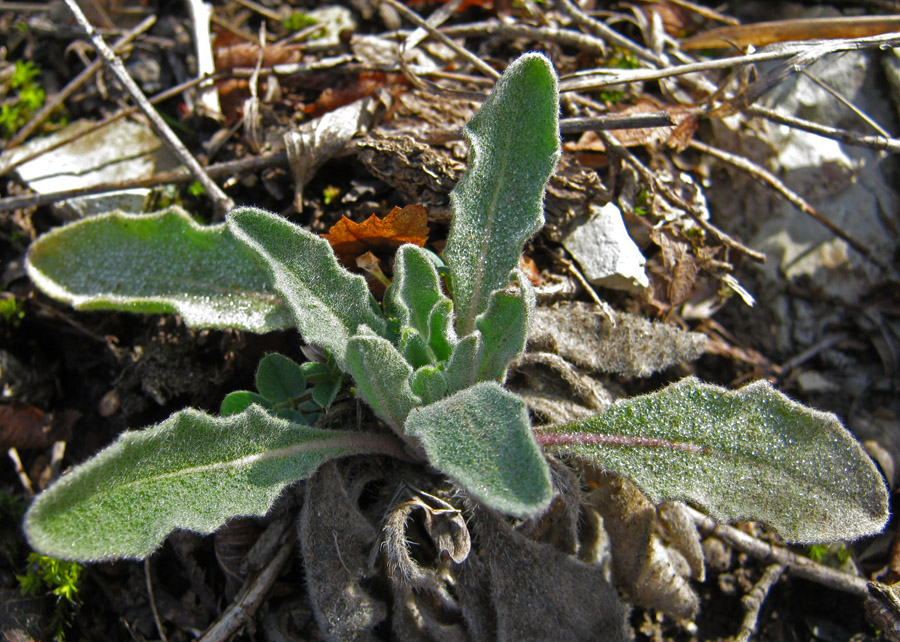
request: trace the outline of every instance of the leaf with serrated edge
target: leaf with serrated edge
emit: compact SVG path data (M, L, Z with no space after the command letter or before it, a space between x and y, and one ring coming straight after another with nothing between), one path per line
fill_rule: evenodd
M457 315L456 328L461 337L474 331L476 316L485 310L491 293L506 286L509 273L518 265L524 242L543 225L543 191L559 156L558 95L556 74L547 58L538 53L522 55L508 67L480 111L471 118L465 129L470 146L470 161L468 170L451 194L452 223L443 257L450 271L454 303Z
M107 213L80 220L52 230L33 243L27 255L25 265L28 275L43 292L80 310L118 310L139 313L173 313L181 315L187 325L197 328L237 328L260 333L291 327L293 323L290 312L273 286L268 269L255 253L233 237L224 225L200 226L181 208L174 207L152 214Z
M516 517L535 516L547 507L553 495L547 464L533 437L525 402L493 382L483 382L430 405L414 409L409 415L405 427L406 433L419 439L432 465L451 477L480 501L497 510Z
M210 533L234 515L263 515L286 485L309 475L324 462L335 457L364 452L379 452L403 456L396 439L386 435L316 429L294 424L270 415L256 405L241 414L218 418L190 409L178 412L160 424L141 431L126 432L101 453L64 476L34 501L25 518L25 532L33 549L54 557L86 561L115 558L141 558L151 553L171 530L181 528Z
M885 484L869 457L833 414L805 408L760 380L734 392L689 378L655 393L620 401L604 413L576 423L547 429L538 433L538 441L551 451L577 454L633 480L653 501L680 500L694 504L718 520L752 520L767 523L789 541L810 542L853 539L881 531L888 517L888 497Z
M359 396L372 407L376 415L400 433L404 420L411 409L421 403L421 399L412 392L409 381L413 369L393 344L381 337L366 334L352 337L348 343L346 359L348 373L353 377Z
M339 265L327 241L297 226L274 214L255 208L246 207L233 210L227 217L227 225L234 235L258 253L271 269L274 285L293 312L298 329L306 342L326 348L331 351L338 365L343 369L347 342L361 324L367 326L379 334L385 333L385 323L363 277L351 274Z
M511 276L517 283L518 287L494 291L490 297L487 310L476 318L476 327L481 332L483 345L479 362L478 380L497 380L504 383L509 363L524 351L526 343L531 314L535 304L535 296L530 282L520 270L515 270Z

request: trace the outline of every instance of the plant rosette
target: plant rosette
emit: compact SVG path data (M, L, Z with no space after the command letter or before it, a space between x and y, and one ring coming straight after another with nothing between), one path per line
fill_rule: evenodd
M310 476L326 461L350 455L384 455L420 463L442 473L481 505L522 521L540 517L555 497L547 454L569 454L633 481L653 503L684 500L718 520L761 520L789 541L812 542L852 539L881 531L888 517L887 487L870 459L834 415L805 408L760 381L733 392L689 378L655 393L623 401L594 418L535 431L524 400L503 387L510 362L523 353L535 299L529 280L517 269L524 244L543 226L543 191L560 155L558 77L545 56L527 53L509 66L482 107L465 126L471 154L467 171L451 194L453 219L442 262L420 246L404 245L396 253L392 282L379 305L362 278L342 268L327 241L272 213L250 207L236 208L221 225L200 226L177 207L150 215L104 214L55 229L35 241L27 257L27 272L42 291L79 309L176 313L196 328L234 327L258 333L294 326L306 343L326 350L328 364L299 364L275 354L264 359L257 374L258 392L240 391L227 397L219 417L188 408L153 427L127 433L93 458L65 474L33 502L24 521L30 545L44 554L79 561L146 557L174 528L211 532L235 515L263 515L287 485ZM387 427L358 431L316 427L345 380Z

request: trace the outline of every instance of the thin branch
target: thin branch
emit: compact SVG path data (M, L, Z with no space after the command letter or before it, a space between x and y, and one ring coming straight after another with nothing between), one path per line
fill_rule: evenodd
M801 211L814 219L825 227L836 236L842 239L868 260L891 275L894 270L889 264L875 254L872 249L850 235L821 214L801 196L792 190L775 175L747 158L731 153L695 140L691 140L690 147L733 165L743 170L772 187L776 192Z
M30 478L25 470L20 458L17 448L12 447L8 449L8 455L13 463L14 469L24 489L28 495L30 497L34 496L34 488Z
M767 119L774 122L806 131L821 136L834 139L849 145L869 148L880 151L888 151L892 153L900 153L900 139L875 135L863 135L847 130L819 124L805 119L783 114L773 109L756 104L749 106L744 110L746 114Z
M223 642L229 639L252 618L267 596L275 581L292 556L295 546L295 540L291 538L280 547L269 563L254 577L248 578L239 594L218 620L205 632L198 642Z
M766 259L765 254L761 253L746 246L709 222L703 215L666 185L633 154L608 132L600 131L598 133L609 151L623 159L637 171L646 182L650 184L670 203L683 210L703 229L722 243L744 254L757 262L764 263Z
M450 48L459 55L471 63L478 69L488 77L496 79L500 77L500 73L495 70L477 56L460 45L452 39L433 27L416 13L404 5L394 0L379 0L389 5L408 21L425 30L433 37Z
M851 111L879 134L885 137L889 137L890 133L876 121L862 110L835 88L804 69L800 72L808 79L828 93L839 102Z
M797 555L783 547L777 546L764 542L733 527L715 522L712 518L688 506L688 511L700 530L704 535L717 537L733 548L764 562L784 564L790 573L833 589L849 593L857 597L865 598L869 595L867 579L849 574L818 563L806 557Z
M85 68L60 91L47 99L46 103L16 134L6 145L7 150L19 145L27 139L51 114L57 108L103 66L103 59L99 56L95 61ZM152 15L147 17L115 43L113 45L112 50L117 53L121 52L138 36L150 28L156 22L156 17Z
M666 66L666 60L652 51L640 45L620 34L602 22L595 19L586 13L572 0L560 0L558 6L578 23L600 38L620 48L628 51L645 61L657 66Z
M757 53L675 66L664 69L639 69L635 70L623 69L597 69L580 72L560 78L560 91L592 91L616 84L658 80L665 78L699 72L796 57L804 54L803 60L797 59L797 64L804 64L808 59L817 60L826 54L868 48L886 48L900 45L900 34L893 33L877 36L854 39L839 39L823 41L792 42L768 47ZM443 30L448 34L452 30ZM810 56L804 55L812 51ZM793 60L789 68L794 66Z
M177 170L156 174L147 178L133 179L116 182L99 184L89 187L34 195L0 198L0 211L7 211L16 209L46 205L76 197L100 194L112 191L145 187L153 187L165 184L190 182L194 176L185 167ZM237 160L224 162L209 166L206 173L211 177L216 178L229 177L238 173L272 167L284 167L288 165L287 154L284 150Z
M156 626L162 642L167 642L167 637L161 620L159 614L152 586L150 562L150 557L148 556L144 561L144 567L146 586L152 613Z
M45 154L76 141L139 111L139 107L133 106L121 110L110 116L96 123L94 127L89 128L69 136L61 137L52 144L30 153L18 157L10 164L0 167L0 177L16 168ZM154 105L164 101L186 90L207 80L214 80L220 78L222 73L214 76L195 78L160 92L149 99L150 103Z
M748 642L757 629L760 610L771 589L783 575L787 565L780 563L775 563L768 566L760 579L754 586L741 600L742 605L745 610L745 614L739 631L734 637L735 642Z
M120 58L113 53L102 37L94 29L75 0L64 0L67 6L108 66L139 106L150 122L156 132L191 171L195 178L204 188L206 192L213 200L218 211L222 213L234 207L234 203L210 177L196 159L156 111L125 68Z

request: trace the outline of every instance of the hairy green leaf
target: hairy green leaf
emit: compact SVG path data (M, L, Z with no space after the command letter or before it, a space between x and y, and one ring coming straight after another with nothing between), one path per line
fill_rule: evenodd
M414 394L422 400L422 405L426 405L437 401L447 396L447 383L445 374L441 366L425 365L416 370L410 380L411 388Z
M360 397L373 408L377 416L399 432L407 415L412 408L420 404L421 400L412 391L409 380L414 371L394 345L385 339L374 335L358 335L351 338L347 347L347 371L353 378Z
M497 380L504 383L509 363L523 352L525 348L531 315L535 305L535 296L530 283L525 275L518 269L511 275L516 281L518 287L494 291L491 295L487 309L476 318L476 327L481 332L483 345L479 361L478 380Z
M393 282L385 294L385 305L397 311L402 327L414 328L424 337L428 337L428 323L430 312L438 301L446 298L442 293L436 269L426 250L411 244L400 246L396 254L394 265Z
M200 226L180 208L174 207L152 214L140 215L117 212L90 217L52 230L33 243L26 258L27 272L36 285L50 296L82 310L120 310L138 313L179 313L188 325L200 328L238 328L261 333L293 326L289 311L273 286L272 279L265 265L254 252L233 237L224 225Z
M430 405L414 409L409 415L405 428L407 433L419 439L431 463L487 505L504 513L519 517L534 516L546 508L553 496L547 464L532 434L525 401L492 382L483 382Z
M227 215L228 230L258 253L270 268L274 285L294 314L296 325L306 342L326 348L331 352L339 366L344 370L345 352L349 338L355 334L360 325L367 326L379 334L385 334L385 323L363 277L352 274L340 266L328 242L274 214L255 208L243 207L234 210Z
M888 497L885 484L869 457L833 414L816 411L797 404L762 380L733 392L688 378L659 392L618 402L603 414L578 422L541 431L537 439L549 450L577 454L633 480L654 501L687 500L719 520L752 520L767 523L789 541L806 542L852 539L881 531L888 517Z
M301 366L282 354L272 353L264 356L258 366L256 377L257 388L261 395L267 399L273 404L281 404L290 402L303 393L306 388L306 379Z
M286 485L311 474L321 463L338 456L366 452L403 453L390 436L309 428L278 419L255 405L240 414L219 419L191 409L178 412L160 424L141 431L126 432L101 453L64 476L34 501L25 518L25 532L33 549L55 557L86 561L120 557L137 558L149 555L171 530L181 528L210 533L234 515L263 515Z
M461 337L474 331L476 317L485 310L491 293L506 286L509 273L517 267L524 243L543 225L543 191L559 156L558 95L556 74L547 58L539 53L522 55L508 67L480 111L469 120L465 132L470 144L470 161L468 170L451 194L453 220L443 257L450 271L454 303L457 315L456 328Z
M483 343L480 332L476 331L458 342L454 347L445 369L445 378L447 389L447 394L452 394L474 385L478 380L478 370Z
M430 312L428 321L429 331L429 346L438 362L449 359L457 339L453 327L453 308L452 301L445 298L437 302Z

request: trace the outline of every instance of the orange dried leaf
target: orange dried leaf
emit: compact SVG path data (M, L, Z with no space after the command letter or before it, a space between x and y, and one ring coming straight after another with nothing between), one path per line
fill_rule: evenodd
M383 220L374 214L362 223L356 223L344 216L323 236L331 245L341 264L350 269L357 267L356 259L367 252L391 254L400 246L408 242L423 247L429 234L427 209L421 205L410 205L403 208L395 207Z

